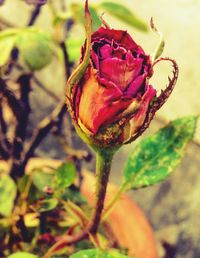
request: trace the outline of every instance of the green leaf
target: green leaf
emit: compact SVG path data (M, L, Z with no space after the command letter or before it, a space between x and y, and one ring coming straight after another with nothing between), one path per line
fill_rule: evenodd
M126 258L129 257L122 254L121 255L118 251L114 250L106 251L98 249L90 249L86 250L80 251L70 256L70 258Z
M84 24L84 9L83 5L75 3L72 3L70 7L72 11L74 18L76 21L82 24ZM90 13L92 18L92 30L95 31L101 26L101 21L99 17L95 8L90 5L89 8Z
M59 190L59 191L64 189L70 186L74 181L76 177L76 170L75 165L71 162L67 162L58 167L55 173L55 188Z
M4 215L2 216L7 216L11 215L14 203L15 197L16 197L17 189L15 183L11 177L7 175L0 175L0 214Z
M35 211L40 212L44 212L52 210L58 205L58 200L55 198L51 198L49 199L45 199L37 202L36 204L32 205L32 207Z
M53 56L52 45L53 44L48 34L45 33L32 28L30 29L25 29L20 32L17 39L17 45L20 50L22 54L23 58L28 66L32 71L36 70L40 70L51 62Z
M69 61L71 62L75 62L79 60L80 59L81 51L81 46L83 45L84 41L84 39L79 38L69 37L65 42L68 52L69 56Z
M39 257L33 254L25 252L19 252L15 253L7 257L8 258L39 258Z
M2 66L6 64L10 58L10 56L11 52L14 47L16 41L16 37L15 35L11 36L11 35L9 36L3 37L1 38L0 36L0 66Z
M87 204L87 200L86 199L78 189L74 187L73 189L69 188L65 189L66 190L62 192L60 196L61 199L66 200L70 200L75 203L80 205L83 204Z
M190 116L175 120L165 127L161 129L156 133L152 136L148 137L141 141L139 145L135 148L134 152L130 155L125 167L124 176L124 181L123 185L125 190L136 189L147 186L152 185L165 179L176 167L181 161L184 155L185 148L194 135L197 121L197 116Z
M148 31L148 27L146 23L141 19L138 17L131 11L126 7L123 5L117 3L111 2L106 2L108 1L101 3L100 6L106 11L117 18L130 25L140 30L145 32Z
M49 187L52 188L53 188L53 184L54 176L51 174L39 169L35 169L34 171L33 169L32 177L33 183L36 187L39 190L43 192L44 192L45 188Z

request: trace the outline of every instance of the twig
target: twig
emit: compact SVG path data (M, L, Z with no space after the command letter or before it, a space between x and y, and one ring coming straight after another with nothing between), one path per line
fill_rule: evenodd
M13 143L12 158L11 166L10 170L10 174L12 178L16 179L22 176L24 173L23 169L21 169L21 162L23 150L23 143L25 139L26 135L26 130L28 122L29 115L31 110L30 108L29 99L29 94L31 90L30 79L31 81L31 75L29 74L27 75L21 75L18 80L17 82L19 83L20 87L20 100L18 100L22 103L23 107L17 119L17 124L15 130L15 134Z
M46 93L54 99L54 100L59 101L61 100L57 95L46 87L45 86L37 77L33 74L32 78L35 83Z
M32 26L35 22L37 18L40 13L42 5L40 4L36 4L35 8L32 12L32 14L28 23L28 26Z
M61 100L57 95L46 87L45 86L34 74L32 74L32 78L33 80L36 84L40 88L46 93L54 99L54 100L59 101ZM25 72L25 69L20 64L16 63L15 64L15 68L20 71Z
M6 27L10 27L8 28L13 27L17 27L9 21L8 22L5 18L1 17L0 20L0 24L4 25Z
M9 158L9 153L5 147L2 143L2 137L0 134L0 158L2 158L4 160L8 160Z
M0 147L0 154L1 158L4 158L2 159L7 160L9 157L9 151L11 146L10 143L7 138L7 125L4 119L2 108L2 98L0 98L0 144L1 142Z
M66 79L68 79L70 75L71 71L70 70L70 65L68 53L67 51L65 42L61 42L60 45L61 48L64 56L65 68L66 75Z
M0 98L0 124L1 130L4 136L4 141L7 147L9 148L10 146L10 144L6 136L7 132L7 128L8 130L6 122L4 118L3 109L3 104L2 106L3 102L2 103L3 99L4 98Z
M70 70L71 66L69 60L69 58L65 42L64 41L60 43L60 46L64 56L64 62L65 70L65 74L66 82L69 77L71 73L71 68ZM64 113L61 113L58 118L57 129L57 133L60 134L61 134L61 128L63 123Z
M29 159L29 158L33 156L36 148L37 148L40 143L46 136L50 131L56 124L58 121L58 117L66 112L67 108L65 103L61 102L54 110L51 114L43 119L40 123L34 134L32 139L24 155L24 157L22 163L22 168L24 169Z
M2 79L0 77L0 92L5 99L6 99L8 104L16 118L19 119L19 118L21 114L21 112L23 108L20 101L16 98L15 94L7 87L6 82Z

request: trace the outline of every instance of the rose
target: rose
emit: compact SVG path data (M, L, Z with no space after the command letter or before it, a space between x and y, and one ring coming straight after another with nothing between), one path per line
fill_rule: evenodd
M148 84L148 79L152 74L152 65L149 56L145 54L142 48L136 44L127 32L121 30L107 29L102 27L92 35L90 59L91 62L88 66L81 80L78 84L74 96L74 101L75 117L82 130L88 133L95 135L99 134L104 129L113 126L123 120L124 127L130 131L122 134L127 136L122 141L128 140L144 122L145 116L150 103L156 94L156 90ZM84 47L83 52L84 55Z
M174 60L167 58L160 58L152 63L149 55L145 54L144 50L137 44L134 41L126 31L110 29L101 27L100 29L92 34L90 43L90 34L87 33L87 41L82 50L82 58L79 66L74 72L68 81L67 88L67 100L68 106L78 133L87 143L103 147L107 147L119 145L130 142L138 137L147 128L155 113L165 102L173 90L178 74L178 68ZM166 60L172 62L174 69L174 76L165 90L157 98L156 91L149 83L149 79L153 73L153 66L161 60ZM90 62L87 61L90 56Z

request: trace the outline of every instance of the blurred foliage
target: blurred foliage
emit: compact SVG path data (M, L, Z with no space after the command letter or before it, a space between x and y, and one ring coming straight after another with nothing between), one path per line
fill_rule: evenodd
M142 31L147 32L148 30L148 26L141 18L137 17L135 13L131 12L128 8L121 4L112 2L108 2L104 1L106 2L102 2L100 6L102 7L102 9L119 19L128 24Z
M16 197L17 189L15 183L12 178L8 175L1 174L0 177L0 214L1 214L6 217L10 216L12 212L15 198Z
M10 258L40 258L38 256L25 252L18 252L9 256L7 257Z
M6 64L10 59L11 52L15 46L17 47L22 55L23 59L31 71L38 70L44 67L50 63L52 59L53 53L53 43L50 36L45 32L38 29L32 28L27 28L20 29L22 28L16 29L7 29L1 32L0 33L0 46L2 51L0 51L0 65L2 66Z
M8 228L12 228L12 223L17 220L20 213L24 213L24 221L27 228L31 230L29 233L33 239L37 242L37 232L41 231L41 227L49 231L52 239L56 238L57 235L62 234L62 232L73 226L78 227L80 222L77 216L76 211L82 212L83 216L86 216L81 207L83 206L85 210L89 210L89 206L87 209L85 199L75 185L72 186L76 178L76 169L74 164L70 161L62 164L55 169L53 168L36 168L18 180L19 200L18 206L15 206L14 212L13 214L14 201L17 196L17 186L13 179L2 171L0 175L0 214L2 215L0 218L0 224L1 232L6 233ZM27 257L37 257L24 252L18 252L8 257ZM43 213L44 214L46 222L40 223L40 219ZM48 239L44 240L44 244L46 241L46 251L48 248ZM67 200L72 200L75 202L70 204ZM30 249L35 250L34 244Z
M70 256L70 258L84 258L82 257L87 258L125 258L129 256L126 256L122 254L121 254L116 250L105 251L98 249L89 249L91 250L87 250L81 251ZM134 258L133 255L132 258Z
M19 48L22 57L25 63L31 71L39 70L43 68L52 61L53 54L58 55L58 49L60 41L65 41L66 46L69 53L69 59L70 63L77 62L80 56L80 49L85 39L70 35L69 31L66 31L67 23L73 23L67 30L71 30L75 24L79 24L84 25L84 5L72 2L66 11L57 11L54 15L52 26L54 26L55 32L51 35L44 31L34 28L26 28L6 29L0 32L0 47L3 51L0 51L0 66L4 66L9 62L12 49L15 47ZM140 18L139 18L126 7L121 4L117 4L113 2L103 1L98 4L90 5L90 10L93 21L93 31L97 30L102 24L100 17L104 11L118 19L144 32L148 31L148 25ZM67 37L66 39L61 36L64 33L60 32L63 30ZM41 4L45 4L42 1Z

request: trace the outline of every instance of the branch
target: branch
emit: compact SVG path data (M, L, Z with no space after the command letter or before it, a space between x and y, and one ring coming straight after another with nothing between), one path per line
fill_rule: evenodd
M9 28L13 27L17 27L9 21L2 17L0 17L0 24L1 24L5 27L9 27Z
M53 92L44 86L44 85L33 73L33 77L32 77L34 82L45 92L55 100L58 101L60 101L60 98Z
M34 74L32 74L32 78L33 80L39 87L40 88L55 100L58 101L60 101L60 98L53 92L46 87L45 86ZM25 69L19 64L16 63L15 66L16 69L25 73Z
M37 18L40 13L42 5L40 4L36 4L35 8L32 12L29 22L28 21L28 26L32 26L35 22Z
M0 154L1 158L4 158L2 159L7 160L9 157L9 151L11 147L11 145L8 139L7 138L7 125L4 118L3 114L2 105L2 100L4 99L0 98L0 144L1 142L0 149Z
M71 71L70 70L70 65L68 53L67 51L65 42L61 42L60 45L61 48L64 56L65 68L66 75L66 79L68 79L70 75Z
M8 104L16 118L16 119L20 119L19 118L21 114L21 112L23 108L21 103L16 97L14 93L9 89L8 88L5 81L4 80L0 78L0 92L5 99L6 99Z
M0 134L0 144L1 142L0 147L0 158L2 158L4 160L8 160L9 158L9 153L6 148L2 143L2 137Z
M54 110L51 114L43 119L40 123L34 134L32 139L24 155L24 157L22 163L22 168L24 169L29 159L29 158L33 156L36 148L38 147L41 142L47 135L53 127L57 124L58 120L58 117L66 113L67 110L66 105L65 103L61 102Z
M20 102L22 103L23 107L17 120L17 124L15 129L15 133L14 137L12 155L12 159L10 171L10 175L15 179L21 177L24 173L24 172L21 168L21 162L23 150L23 144L26 136L26 132L29 116L31 110L29 102L29 94L31 90L30 79L31 81L31 75L29 74L27 75L21 75L18 79L17 83L18 82L20 86Z

